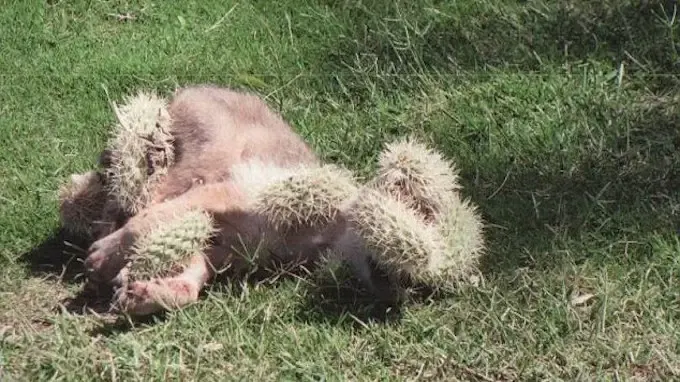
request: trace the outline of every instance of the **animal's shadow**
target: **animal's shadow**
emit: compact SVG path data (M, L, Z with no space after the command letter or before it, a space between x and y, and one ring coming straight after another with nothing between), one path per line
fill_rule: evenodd
M114 292L109 288L94 288L85 286L86 278L83 263L87 249L91 243L90 240L71 234L61 227L59 227L41 243L32 249L20 255L19 260L35 277L44 277L55 278L61 283L73 285L84 285L75 296L68 297L61 301L59 308L75 314L86 314L90 313L103 314L109 311L109 302Z
M234 293L239 294L245 285L250 289L257 284L271 285L288 280L303 280L306 289L296 315L298 319L304 322L322 322L345 326L365 326L365 322L387 323L400 319L400 308L404 301L399 298L398 292L388 280L386 274L371 263L372 280L382 291L380 296L370 293L354 275L345 268L338 273L324 261L320 260L316 262L296 263L275 262L265 267L253 267L244 275L223 274L214 281L229 285ZM414 293L410 298L419 298Z
M292 279L307 279L308 291L300 307L298 317L304 321L344 322L343 317L351 317L354 325L362 325L366 322L382 322L393 321L399 317L399 305L394 294L388 301L377 299L363 288L358 280L350 276L331 281L327 278L314 278L312 274L317 274L321 270L319 264L287 264L275 262L266 267L253 267L246 272L241 274L226 272L220 274L210 283L231 288L233 292L238 294L247 286L251 287L257 284L272 284ZM111 335L131 329L136 325L161 321L167 317L165 312L142 317L116 316L111 309L111 303L114 292L112 288L104 286L94 286L87 283L83 261L91 241L71 234L61 227L35 248L22 254L19 259L34 276L55 278L66 284L78 285L81 289L73 296L69 296L59 302L59 310L63 309L71 314L84 315L103 315L109 320L92 331L92 335ZM384 275L374 267L373 272L378 280L384 282ZM201 291L201 297L205 297L208 286Z
M20 255L19 259L27 268L31 273L37 276L57 276L62 282L71 283L75 283L84 280L84 270L82 259L90 243L85 239L70 234L64 229L60 227L41 243L29 251Z

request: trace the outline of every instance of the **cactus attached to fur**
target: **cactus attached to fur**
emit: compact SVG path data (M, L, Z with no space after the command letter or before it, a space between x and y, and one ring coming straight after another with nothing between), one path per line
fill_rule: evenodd
M457 197L453 198L442 214L439 222L435 224L428 224L407 205L376 190L366 190L348 208L346 214L354 229L363 239L372 252L374 261L384 270L400 279L442 287L453 287L476 271L479 259L484 249L482 230L482 221L469 201L464 201Z
M428 222L436 221L446 208L450 198L461 188L458 182L458 172L454 165L444 158L440 153L419 142L413 136L387 144L380 156L378 172L373 182L375 187L389 194L393 197L407 204Z
M479 260L485 249L483 233L483 222L474 205L468 200L464 200L456 195L450 202L443 212L441 220L435 226L445 241L446 249L442 257L431 257L430 261L432 269L439 269L437 277L438 284L453 287L459 283L464 282L477 271Z
M113 135L109 141L107 149L110 153L108 160L110 164L107 170L107 177L109 185L109 192L126 212L134 214L150 201L153 186L164 177L168 168L174 163L174 155L173 138L170 131L171 120L166 107L166 101L154 94L139 92L136 96L126 97L124 105L112 105L118 121L114 128Z
M68 181L61 186L58 193L60 218L62 226L68 231L73 234L82 235L88 238L92 237L95 230L95 223L101 218L107 195L104 186L101 175L94 171L90 171L82 174L73 174Z
M306 227L321 227L335 220L339 213L342 203L353 196L358 188L350 171L331 165L325 165L320 167L302 169L286 179L273 183L260 192L255 203L255 210L262 215L276 228L285 230Z
M472 204L459 196L458 170L442 155L411 137L388 144L380 156L377 176L366 186L360 186L350 170L333 165L293 168L281 168L265 163L252 162L232 170L232 179L245 188L252 212L264 217L276 230L293 231L304 228L321 229L339 219L347 219L349 226L370 251L374 262L397 280L406 280L438 286L455 284L474 272L484 248L481 220ZM174 139L171 133L171 119L164 99L154 94L139 92L113 108L118 120L101 161L104 175L92 172L75 176L59 190L60 212L64 226L71 231L91 236L94 230L93 224L110 210L109 215L135 215L152 200L154 187L166 176L168 170L174 163ZM212 217L204 211L191 210L163 223L139 239L128 255L129 262L121 274L125 282L163 277L179 272L188 259L205 251L216 231Z
M387 272L399 278L420 282L428 282L439 269L433 269L432 258L444 258L446 247L444 240L433 225L425 224L422 218L417 215L404 203L374 189L365 189L348 207L345 213L354 230L364 239L367 246L373 254L374 261Z
M130 256L130 262L126 271L128 277L131 281L163 276L175 271L187 260L194 255L202 253L206 248L210 239L215 231L213 220L207 213L199 210L191 210L167 222L148 233L136 243Z
M373 245L377 250L381 247L392 248L376 258L378 263L387 265L387 271L407 273L412 280L440 286L453 286L475 271L484 248L481 220L471 202L462 200L459 192L461 188L458 182L458 172L455 166L438 152L410 137L387 145L380 157L378 173L370 185L387 197L383 202L390 204L389 198L402 202L401 208L394 207L390 212L374 209L372 218L369 209L365 209L364 218L354 222L369 243L376 240L366 230L367 221L373 219L376 224L374 231L385 230L384 236L394 235L394 244L388 244L388 239L377 242ZM419 227L423 231L417 235L421 239L431 236L426 241L433 243L426 254L416 250L405 251L407 247L426 249L411 235L404 235L395 225L406 227L407 220L412 227ZM388 230L389 223L400 220Z

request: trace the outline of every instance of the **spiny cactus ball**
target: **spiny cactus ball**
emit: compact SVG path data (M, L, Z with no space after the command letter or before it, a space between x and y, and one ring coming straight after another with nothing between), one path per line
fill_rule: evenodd
M352 196L357 190L357 186L351 172L334 165L325 165L318 167L302 169L286 179L271 184L259 193L255 206L256 211L266 217L270 224L279 229L295 229L303 227L321 227L336 219L340 211L341 204Z
M126 97L124 105L119 106L114 103L113 108L118 120L113 130L113 135L109 141L107 149L110 153L110 163L107 169L107 177L109 185L109 193L114 196L125 211L131 214L137 213L150 200L152 187L167 173L167 169L174 163L173 137L170 132L171 119L166 108L166 101L154 94L139 92L138 95Z
M372 252L374 261L387 272L400 278L420 282L429 282L433 277L432 273L439 270L432 267L431 258L444 258L445 243L433 225L428 225L405 204L374 189L367 189L362 191L347 209L345 213L353 229L364 239L367 246Z
M82 235L88 238L92 237L96 221L101 218L103 208L106 202L107 195L100 174L94 171L90 171L82 174L73 174L68 181L61 186L58 193L60 218L62 226L68 231L77 235Z
M485 249L483 233L483 222L474 205L468 200L462 200L458 195L451 201L442 215L441 221L437 223L436 227L444 239L446 248L441 257L431 257L431 269L440 269L437 273L439 281L445 286L454 286L458 283L463 281L474 273L478 266L479 260Z
M175 270L191 257L204 251L215 230L212 218L205 212L198 210L192 210L176 217L170 221L166 221L147 234L138 241L131 252L127 272L131 281L163 276Z
M448 203L448 199L460 189L457 169L438 152L419 142L413 136L387 144L379 158L379 169L374 181L376 187L407 204L421 215L428 222L436 221Z

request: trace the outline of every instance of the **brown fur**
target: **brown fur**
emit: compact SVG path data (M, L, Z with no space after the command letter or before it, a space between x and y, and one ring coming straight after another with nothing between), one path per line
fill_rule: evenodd
M154 193L153 203L131 218L121 227L92 244L85 262L90 279L99 282L111 283L118 278L126 263L125 254L137 239L158 223L188 209L199 208L211 214L216 221L219 233L206 253L195 257L181 274L171 278L135 282L122 288L117 299L124 310L136 314L145 314L171 307L179 307L196 300L203 285L215 275L215 270L227 267L238 269L244 266L244 261L236 252L243 240L250 244L264 243L266 252L281 260L294 260L300 257L313 260L324 250L331 247L347 256L362 252L357 239L347 232L342 221L322 232L301 231L282 237L248 208L248 190L231 176L233 166L256 160L268 166L285 169L297 166L318 166L320 161L311 149L278 114L274 113L263 101L254 95L221 88L204 86L183 89L176 93L169 106L172 123L172 133L175 138L175 163ZM351 261L359 267L366 268L362 256Z

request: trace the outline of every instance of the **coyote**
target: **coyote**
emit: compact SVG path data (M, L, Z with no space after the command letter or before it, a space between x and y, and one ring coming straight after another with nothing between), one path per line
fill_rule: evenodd
M265 255L262 260L315 261L327 250L348 255L349 262L355 266L361 278L371 290L369 262L361 243L341 218L322 229L303 229L284 235L276 231L248 207L253 188L275 182L300 167L313 168L321 165L320 159L295 131L259 97L245 92L210 86L195 86L181 89L175 93L168 106L175 158L165 177L155 186L149 204L104 234L89 247L85 265L89 280L99 283L119 284L126 264L125 254L137 240L156 226L185 211L199 209L208 213L214 220L217 231L205 253L194 256L175 276L133 281L120 288L117 299L130 314L149 314L166 308L168 303L177 308L196 301L201 289L220 269L229 268L235 272L243 271L247 261L236 251L244 242L263 242Z

